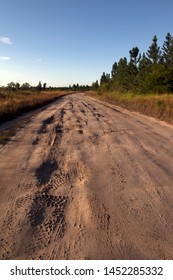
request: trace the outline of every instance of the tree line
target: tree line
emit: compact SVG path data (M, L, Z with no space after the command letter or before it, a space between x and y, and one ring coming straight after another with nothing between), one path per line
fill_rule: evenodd
M158 39L156 35L153 36L152 42L148 49L145 53L141 54L138 47L133 47L129 52L129 62L126 57L122 58L117 62L113 64L111 73L109 74L103 73L100 79L100 86L98 81L92 84L93 89L98 89L98 88L102 91L113 90L126 91L130 90L131 91L145 93L155 92L160 93L168 92L173 93L173 38L171 34L167 33L165 40L162 47L158 46Z
M73 91L87 91L92 89L92 87L88 85L79 85L78 83L76 84L70 85L67 87L55 87L49 86L48 88L46 83L43 83L42 85L41 81L40 81L37 86L32 86L27 82L24 83L20 85L20 83L16 82L18 83L12 82L8 83L6 87L0 87L0 90L6 89L11 92L28 91L28 90L33 91L41 91L46 90L50 91L55 90L68 91L66 90Z
M20 83L16 82L17 83L13 82L8 83L6 89L9 89L7 90L15 92L20 90L22 90L20 91L25 90L38 90L36 91L46 90L46 88L47 84L45 83L42 84L41 81L40 81L37 86L31 86L28 82L24 83L21 86Z

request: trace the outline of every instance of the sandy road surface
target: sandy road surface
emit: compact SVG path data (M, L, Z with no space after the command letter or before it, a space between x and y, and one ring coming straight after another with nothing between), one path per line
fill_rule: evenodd
M173 128L169 126L140 115L126 111L117 107L102 103L80 94L65 97L56 102L34 116L29 124L22 128L6 146L0 148L0 259L173 259Z

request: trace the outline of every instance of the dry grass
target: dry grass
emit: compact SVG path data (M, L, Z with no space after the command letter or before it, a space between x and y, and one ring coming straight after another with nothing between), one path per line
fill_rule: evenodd
M136 111L146 115L154 117L167 122L173 124L173 95L169 94L155 95L157 94L151 95L139 95L128 92L129 93L110 92L102 94L98 94L97 92L92 91L88 93L91 97L92 97L96 98L100 100L106 101L113 104L126 108L132 111Z
M4 121L12 119L13 117L18 115L22 113L24 113L47 104L53 101L59 97L69 93L70 92L54 91L50 91L34 92L29 91L25 92L19 93L10 92L12 93L0 92L0 123L4 122Z
M60 97L70 93L72 92L58 91L50 91L36 92L28 91L15 93L13 92L9 93L8 91L1 91L0 94L0 123L2 123L8 120L13 120L13 118L23 113L29 112L33 110L49 103L55 100ZM2 128L0 131L0 144L4 144L15 134L17 130L28 122L30 121L30 117L33 115L29 113L29 117L27 114L23 119L17 120L8 127L5 129Z

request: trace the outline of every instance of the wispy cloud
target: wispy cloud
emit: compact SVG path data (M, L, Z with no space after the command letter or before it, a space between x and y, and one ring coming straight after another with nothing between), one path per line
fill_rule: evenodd
M6 61L11 60L11 57L1 56L0 55L0 60Z
M0 37L0 42L8 45L12 45L11 39L8 37Z

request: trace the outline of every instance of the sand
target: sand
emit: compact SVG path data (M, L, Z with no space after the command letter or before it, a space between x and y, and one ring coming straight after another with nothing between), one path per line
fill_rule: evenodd
M0 147L0 259L70 259L96 260L113 259L173 259L173 127L164 123L103 102L97 101L82 94L77 94L64 97L33 115L29 123L23 126L6 145Z

